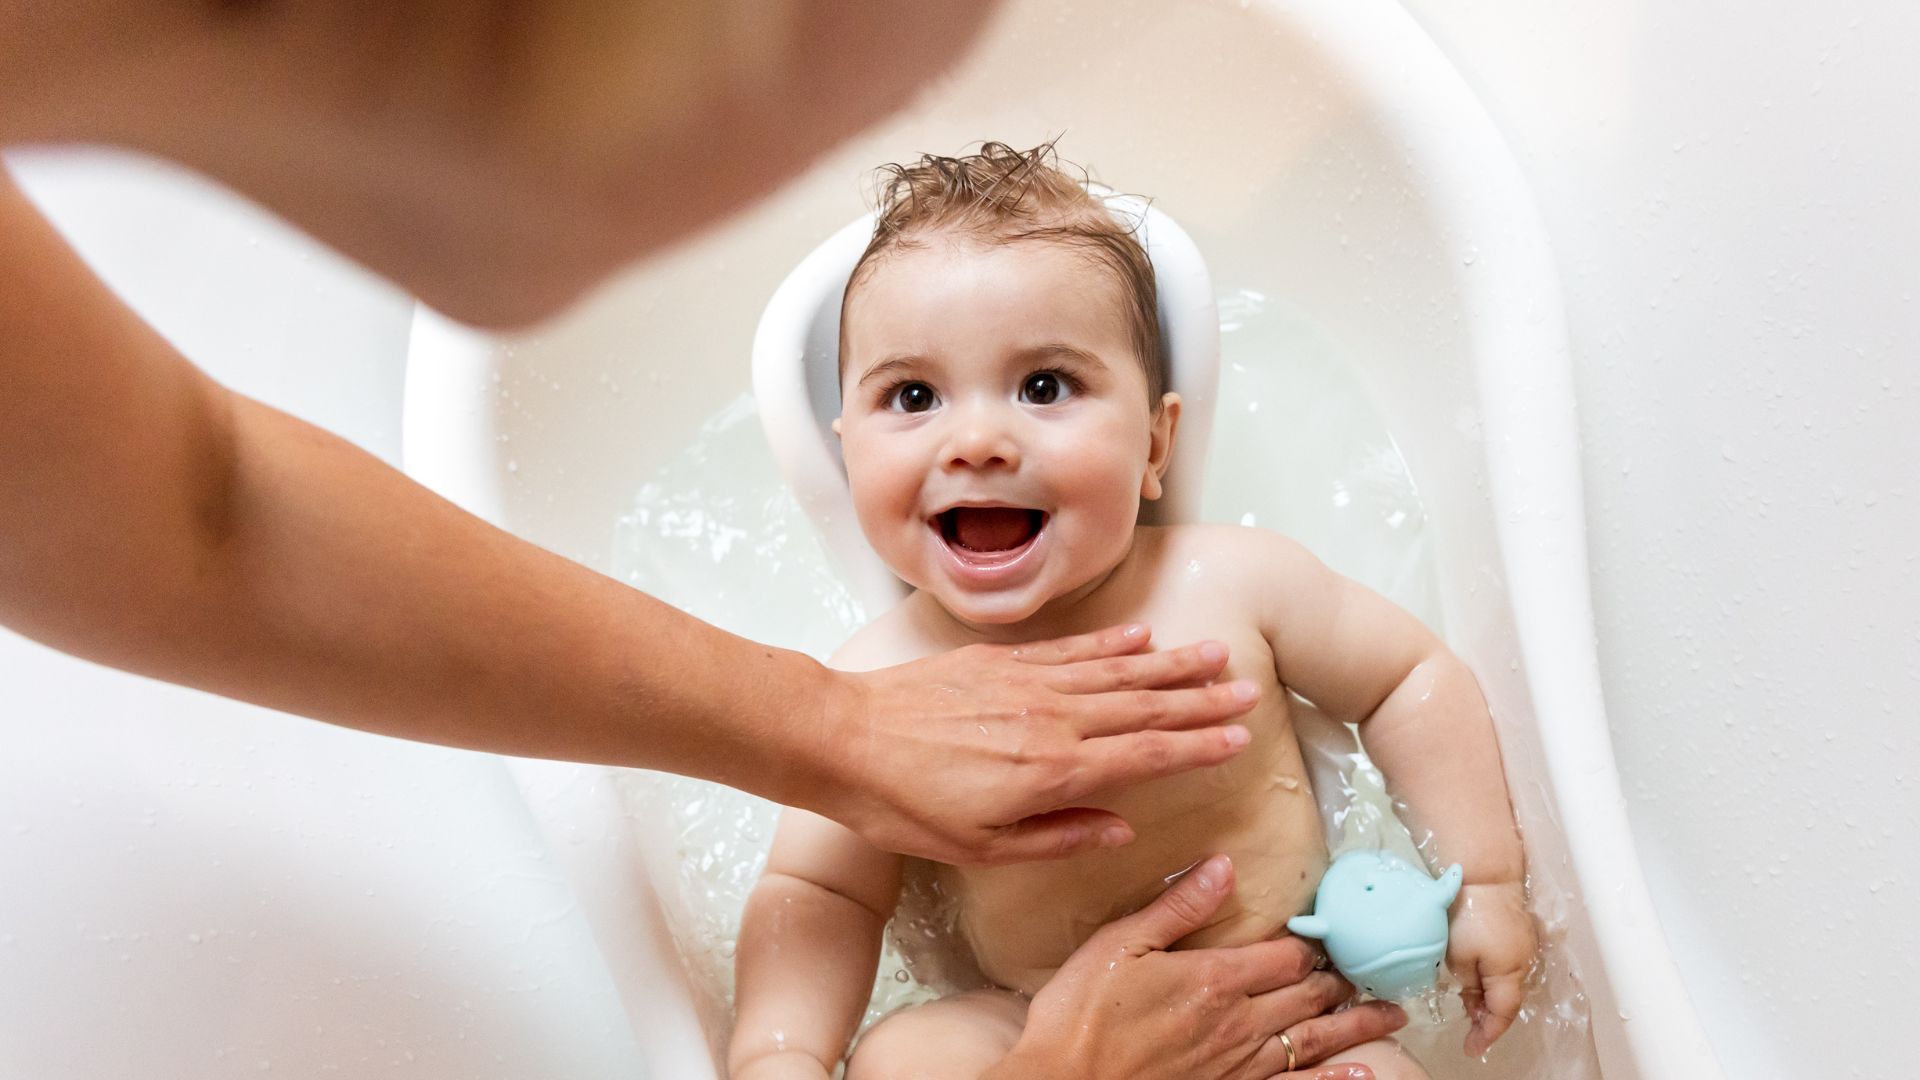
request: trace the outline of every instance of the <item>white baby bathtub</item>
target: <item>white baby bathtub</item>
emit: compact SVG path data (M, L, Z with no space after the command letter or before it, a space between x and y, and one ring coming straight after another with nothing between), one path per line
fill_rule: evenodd
M1251 282L1308 315L1364 382L1415 473L1439 570L1437 603L1451 644L1475 667L1493 707L1537 889L1568 902L1552 916L1591 1013L1592 1058L1539 1075L1719 1076L1669 956L1642 879L1614 770L1592 645L1575 421L1555 268L1518 169L1468 88L1398 5L1370 0L1168 5L1143 1L1084 6L1033 2L1010 7L968 63L902 116L835 152L756 210L622 279L559 323L517 340L480 337L422 310L415 322L407 376L403 456L412 474L485 517L586 564L608 569L613 528L652 469L694 438L699 423L746 390L751 336L758 311L789 267L860 207L858 181L872 165L995 138L1022 145L1060 134L1063 153L1122 189L1150 194L1196 236L1219 281ZM565 865L656 1077L711 1077L714 1063L642 866L672 858L654 831L634 824L605 770L531 761L514 767L535 817ZM723 496L729 476L716 470L712 491Z

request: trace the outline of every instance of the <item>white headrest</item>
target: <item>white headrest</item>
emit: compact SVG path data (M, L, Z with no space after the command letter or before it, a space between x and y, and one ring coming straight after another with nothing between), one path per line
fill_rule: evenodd
M823 537L824 545L869 614L876 615L896 603L908 591L866 544L855 515L836 436L829 427L840 411L838 353L841 300L855 264L872 237L873 217L867 214L836 232L798 264L769 300L754 337L752 377L759 415L783 476ZM1104 196L1111 211L1132 225L1154 266L1162 337L1170 367L1170 388L1184 399L1179 431L1162 498L1143 507L1142 521L1163 524L1195 520L1199 514L1201 480L1213 417L1220 351L1218 314L1205 264L1195 244L1172 219L1133 196Z

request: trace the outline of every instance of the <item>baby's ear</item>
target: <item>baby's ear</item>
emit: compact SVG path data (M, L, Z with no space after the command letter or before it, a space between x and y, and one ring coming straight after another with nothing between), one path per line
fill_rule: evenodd
M1161 399L1160 406L1151 420L1149 454L1141 491L1142 498L1150 501L1159 499L1163 493L1162 478L1169 464L1181 410L1181 399L1177 393L1167 392Z

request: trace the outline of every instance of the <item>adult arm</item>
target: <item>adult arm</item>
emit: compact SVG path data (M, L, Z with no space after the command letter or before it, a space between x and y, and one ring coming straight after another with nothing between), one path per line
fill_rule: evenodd
M1235 751L1243 729L1172 730L1216 723L1247 708L1228 686L1142 694L1138 688L1206 681L1225 661L1195 648L1140 655L1148 635L1117 632L1027 650L973 649L865 674L836 673L804 656L740 639L477 520L344 441L216 385L106 290L0 172L0 622L61 650L129 670L320 719L395 736L513 754L649 767L713 779L841 820L881 847L959 862L1032 858L1098 844L1119 819L1070 807L1099 788L1220 761ZM927 695L927 685L969 687L964 695Z

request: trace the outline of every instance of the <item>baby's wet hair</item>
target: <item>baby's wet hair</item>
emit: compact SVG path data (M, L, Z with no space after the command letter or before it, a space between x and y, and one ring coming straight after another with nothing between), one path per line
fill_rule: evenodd
M1128 322L1130 339L1147 377L1149 406L1157 410L1169 380L1158 315L1153 265L1135 232L1138 223L1118 218L1090 188L1086 171L1060 161L1052 139L1024 152L999 141L983 142L976 153L955 157L927 154L911 164L889 164L877 169L874 196L876 223L873 235L849 279L842 305L888 252L918 247L926 234L958 232L985 244L1005 244L1030 241L1060 244L1085 254L1095 265L1111 273L1120 289L1121 314Z

